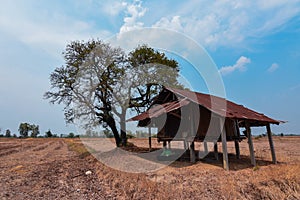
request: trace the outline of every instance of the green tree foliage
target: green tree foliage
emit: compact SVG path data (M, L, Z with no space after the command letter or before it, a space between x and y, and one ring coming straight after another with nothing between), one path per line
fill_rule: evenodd
M137 74L140 74L139 81L140 81L134 89L134 95L131 96L130 103L130 107L135 109L139 113L144 111L150 106L154 96L156 96L163 86L168 86L178 88L183 88L183 86L177 81L179 69L178 63L174 60L167 58L165 54L157 51L145 45L141 45L129 54L129 61L132 67L138 70Z
M53 137L53 135L50 129L49 130L45 132L45 137L49 138L52 137Z
M70 138L74 138L75 136L75 134L71 132L68 134L69 139Z
M11 137L11 132L8 128L5 133L5 137Z
M130 108L140 112L142 109L146 109L150 105L152 98L163 85L179 85L177 81L179 67L176 61L168 59L164 54L146 46L139 47L127 55L119 48L115 48L98 40L92 40L87 42L74 41L67 45L66 51L64 53L65 65L56 69L50 74L51 91L46 92L44 96L52 103L65 104L64 111L65 118L67 123L86 122L83 125L86 129L100 125L111 130L114 136L115 140L117 146L126 144L126 129L125 118L127 109ZM120 122L120 132L118 131L116 121Z
M30 126L31 133L31 137L35 138L40 134L39 127L38 125L34 125L34 124Z
M30 130L30 126L31 128L30 124L26 123L21 123L19 126L18 132L19 131L21 137L28 137L28 134Z
M34 124L24 123L20 123L19 128L19 130L18 128L21 137L27 137L29 136L29 132L30 134L31 132L30 137L37 137L40 132L39 130L39 126Z

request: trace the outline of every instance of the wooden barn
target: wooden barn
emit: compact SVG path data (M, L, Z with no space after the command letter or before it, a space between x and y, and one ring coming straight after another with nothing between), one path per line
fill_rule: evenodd
M234 141L235 145L237 159L240 157L239 143L244 139L248 139L249 148L250 152L251 164L256 165L251 132L251 127L265 126L267 131L273 163L276 163L276 159L270 124L275 124L279 125L282 121L275 120L255 111L222 98L216 96L185 90L170 88L164 88L154 100L150 109L143 113L128 120L129 121L138 121L138 126L145 127L154 127L158 128L157 138L159 142L163 141L164 147L172 141L183 141L185 148L190 150L190 161L194 163L196 158L195 151L194 142L203 142L205 150L207 152L207 143L210 142L214 143L214 148L216 159L218 154L217 149L217 143L222 141L223 163L224 169L229 170L228 160L227 145L227 141ZM246 131L240 132L240 128L245 128Z

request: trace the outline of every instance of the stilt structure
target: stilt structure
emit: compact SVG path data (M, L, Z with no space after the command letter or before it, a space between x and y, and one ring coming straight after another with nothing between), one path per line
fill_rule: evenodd
M206 156L208 153L208 146L206 141L203 142L204 148L204 152Z
M229 170L228 157L227 147L226 132L224 125L224 119L223 121L220 117L220 121L221 135L222 145L223 161L223 168L228 171Z
M272 162L276 164L276 158L270 125L284 123L283 121L276 120L250 109L223 98L207 94L172 88L164 87L162 91L155 97L151 105L160 105L151 107L145 112L126 121L139 121L138 126L144 127L151 123L155 124L158 129L157 138L158 142L163 142L163 148L166 148L167 143L174 139L177 141L183 141L185 150L189 149L190 157L190 162L195 162L196 157L195 150L195 146L194 142L203 142L204 146L204 151L208 152L207 142L214 142L214 153L217 160L218 158L218 149L217 142L222 142L223 166L225 170L229 170L227 144L233 140L237 159L240 159L240 149L239 142L247 138L248 142L251 162L252 165L256 165L255 157L251 131L251 127L259 127L266 126L272 158ZM240 134L240 128L246 128L245 135ZM219 127L223 127L218 130L211 130ZM149 146L151 149L150 137L149 135ZM215 120L216 124L213 124ZM221 121L216 121L216 119Z
M249 124L246 120L245 125L246 131L248 139L249 150L250 152L251 164L254 166L256 166L256 162L255 157L253 144L251 132L251 129Z
M195 163L196 162L195 149L194 142L192 142L194 141L190 142L190 161L191 163Z
M152 149L152 145L151 132L151 128L149 125L148 130L148 132L149 136L148 134L149 144L149 151L150 153Z
M218 145L216 141L214 144L214 155L216 160L219 160L218 151Z
M234 120L234 127L235 137L236 137L234 141L235 144L236 156L237 159L240 159L240 149L239 145L240 139L240 132L237 120Z
M270 124L267 124L266 126L269 142L270 148L272 156L272 161L275 165L277 163L276 158L274 147L273 141L272 138L272 134L270 126Z

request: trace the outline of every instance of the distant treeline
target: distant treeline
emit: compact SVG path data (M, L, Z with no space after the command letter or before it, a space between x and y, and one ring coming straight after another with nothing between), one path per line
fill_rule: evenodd
M15 135L17 134L12 134L10 130L8 128L4 133L1 133L2 129L0 127L0 137L4 137L11 138L9 137L18 138L58 138L58 137L65 138L72 138L79 137L79 135L75 135L75 134L71 132L68 134L60 134L60 135L52 133L50 129L47 130L44 135L40 135L39 125L32 124L25 122L27 123L20 123L18 130L19 132L19 136Z
M280 133L278 134L272 133L273 136L281 136L279 137L288 136L300 136L300 134L288 134ZM268 136L267 135L267 133L262 133L264 134L255 135L254 137L256 138L260 138Z

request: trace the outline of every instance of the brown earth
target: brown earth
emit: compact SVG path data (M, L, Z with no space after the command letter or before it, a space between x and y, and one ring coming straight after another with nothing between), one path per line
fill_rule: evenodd
M230 172L222 169L222 156L218 162L212 155L198 161L194 164L190 164L186 158L173 163L169 166L154 172L142 173L129 173L116 170L106 166L89 154L81 143L81 139L0 139L0 199L300 199L300 137L274 137L274 142L278 164L271 164L271 156L267 138L254 139L255 154L258 166L254 167L250 165L249 154L246 141L241 142L241 160L236 159L234 155L234 143L228 142ZM148 143L147 139L133 139L129 141L136 144L135 151L146 151ZM153 147L161 148L162 144L158 144L153 138ZM172 147L179 148L180 144L173 143ZM196 150L203 148L200 144L196 144ZM85 174L88 170L92 174ZM221 145L218 150L221 151Z

